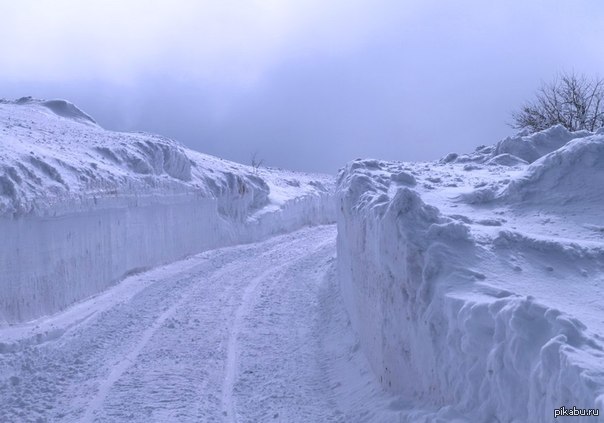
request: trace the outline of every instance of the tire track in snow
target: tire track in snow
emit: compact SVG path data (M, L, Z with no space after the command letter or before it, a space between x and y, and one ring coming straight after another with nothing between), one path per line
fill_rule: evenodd
M106 293L108 300L98 304L98 299L78 306L83 312L96 311L89 319L79 320L55 340L0 355L0 421L110 422L224 421L223 403L228 403L232 411L228 418L245 421L250 411L242 408L235 414L236 406L248 392L240 392L242 365L242 358L248 346L247 342L250 313L255 316L259 299L269 286L279 287L290 276L296 279L314 269L314 260L307 260L327 240L334 242L336 228L323 226L305 229L261 242L205 252L196 257L136 276L142 281L124 294L120 288ZM267 360L267 376L269 380L271 359ZM270 323L265 330L274 330Z
M111 371L107 377L100 385L97 394L90 403L83 418L82 422L93 422L95 412L102 407L104 401L112 387L135 362L138 356L156 332L164 323L186 300L187 296L183 295L181 299L174 304L165 311L155 320L153 324L144 331L142 337L133 349L125 357L112 367Z
M243 318L248 312L250 305L251 298L261 281L270 274L276 272L276 268L263 273L252 280L245 289L240 306L237 309L234 320L233 327L230 332L227 349L227 357L222 392L222 409L227 422L235 423L237 421L235 411L233 400L233 389L238 366L238 351L237 338L243 323Z
M252 280L245 288L240 304L237 308L232 328L230 331L227 349L227 355L222 393L222 406L223 414L226 422L233 423L237 423L237 416L233 396L234 385L237 378L239 359L238 337L244 325L244 319L249 314L250 310L254 304L254 298L257 290L261 283L268 278L276 279L270 275L281 273L286 269L298 262L302 262L311 254L327 245L333 241L328 241L315 245L313 250L305 251L304 255L288 260L277 267L267 270Z
M174 303L157 318L152 325L147 328L143 333L139 341L122 360L113 365L109 374L99 386L96 396L91 400L82 419L82 422L94 422L95 418L95 413L101 409L105 400L109 394L112 388L122 377L126 371L135 364L137 358L155 334L163 325L178 310L188 301L190 296L197 288L193 282L189 288L181 295L179 300ZM221 278L222 275L233 271L233 267L239 268L243 265L235 263L229 263L228 265L213 274L209 277L214 280ZM199 275L193 275L184 279L188 282L199 277ZM266 257L270 252L261 255L260 258Z
M239 340L240 349L238 378L235 383L235 395L241 423L274 421L279 422L320 422L343 423L342 414L332 400L332 390L321 364L325 361L320 349L321 328L323 324L319 319L320 288L325 284L325 275L334 263L335 249L335 239L331 243L306 252L304 257L288 266L279 277L259 286L251 312L245 319Z
M238 369L238 362L239 356L237 339L242 328L244 319L253 304L252 300L256 290L262 281L272 274L277 273L298 259L292 259L275 268L266 271L252 280L246 287L240 304L236 311L233 326L230 332L227 349L227 356L222 393L222 409L227 422L234 423L237 421L233 397L233 391Z
M98 387L97 394L90 402L81 421L84 422L95 422L95 413L101 409L105 400L109 394L112 388L122 377L126 371L135 364L137 358L155 334L171 316L188 301L191 293L197 289L194 282L189 283L200 276L196 274L183 279L181 279L187 281L187 285L192 285L181 295L179 300L174 303L157 318L152 325L145 330L137 343L124 358L113 365L109 374ZM233 271L233 267L238 268L243 265L234 262L228 264L224 267L210 276L211 279L218 279L223 275ZM263 254L259 258L267 256L270 252Z

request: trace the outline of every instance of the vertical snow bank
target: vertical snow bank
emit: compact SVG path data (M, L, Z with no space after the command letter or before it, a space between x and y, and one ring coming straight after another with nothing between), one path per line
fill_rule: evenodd
M257 241L272 235L294 230L303 226L333 222L332 198L328 192L289 200L284 206L256 217L248 217L237 220L219 213L218 200L187 195L147 199L146 204L101 208L52 216L26 216L14 219L0 218L0 231L3 240L0 244L0 321L11 323L26 321L56 312L75 302L100 292L132 273L175 260L209 249L240 243Z
M490 225L470 225L473 219L462 216L448 217L421 199L428 193L437 199L432 190L418 187L413 166L367 160L351 162L340 174L337 182L338 232L338 275L345 304L364 351L379 381L384 388L432 412L405 413L401 421L459 421L464 418L472 422L548 422L553 420L554 410L562 406L604 410L604 337L594 334L579 320L530 296L520 295L488 281L517 278L518 272L511 269L499 274L502 256L502 235L490 240ZM414 169L425 171L428 166L442 166L448 176L456 170L452 165L420 164ZM561 253L550 258L553 262L573 259L560 256L565 249L558 249ZM574 421L603 421L593 417L575 417ZM411 169L410 178L399 176ZM547 262L547 253L539 256ZM430 180L437 180L435 171ZM466 173L461 167L459 175Z
M212 248L260 240L274 234L295 230L303 226L333 222L336 218L333 203L333 178L326 175L313 175L266 168L255 169L189 150L172 140L144 133L121 133L104 130L76 106L62 100L44 101L26 98L13 102L0 102L0 323L18 323L56 312L75 302L104 290L130 273L171 261Z
M0 219L0 232L6 242L0 243L0 263L2 286L0 293L0 319L10 323L29 320L58 311L77 301L95 294L114 284L129 273L180 258L189 254L233 241L223 229L213 201L208 199L198 199L174 198L172 204L152 204L136 207L119 207L45 217L30 216L14 219Z

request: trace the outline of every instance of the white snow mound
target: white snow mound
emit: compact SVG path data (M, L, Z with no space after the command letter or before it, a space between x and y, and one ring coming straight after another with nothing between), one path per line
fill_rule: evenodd
M560 148L542 157L531 165L522 176L512 181L502 194L507 198L522 201L534 201L542 203L558 204L562 205L574 202L604 204L604 172L604 136L593 136L572 140Z
M511 137L506 138L498 143L495 148L494 155L506 153L516 156L530 163L547 154L563 146L570 140L585 137L592 134L587 131L570 132L563 125L557 125L545 130L530 135Z
M579 131L571 132L561 125L557 125L545 130L530 134L526 131L522 131L512 137L508 137L491 146L480 146L472 154L464 154L450 153L441 159L441 163L466 163L471 162L498 165L515 166L533 162L545 155L560 148L571 140L586 137L593 135L590 131Z
M85 123L97 124L95 120L72 103L66 100L58 99L44 101L35 99L31 97L23 97L14 103L22 105L40 104L56 115L65 118Z

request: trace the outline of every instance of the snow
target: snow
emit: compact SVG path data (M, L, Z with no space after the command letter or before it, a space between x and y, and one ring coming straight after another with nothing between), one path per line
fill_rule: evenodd
M507 188L503 194L508 200L516 199L520 201L527 201L552 204L571 205L579 203L583 205L590 204L597 206L604 204L604 192L593 187L604 187L604 136L594 136L572 140L557 150L541 158L528 168L523 177L513 181Z
M95 120L91 117L85 113L73 104L65 100L52 100L48 101L44 101L39 104L47 108L57 115L70 119L96 124Z
M345 305L363 350L382 388L401 399L399 421L552 422L555 409L563 406L604 410L604 309L600 300L604 292L604 238L602 230L604 171L604 133L570 133L560 126L535 134L506 139L494 146L480 146L473 154L451 154L437 163L399 163L361 159L348 164L339 174L337 186L338 236L338 276ZM603 421L593 417L575 417L576 421Z
M114 132L103 129L87 113L65 100L42 101L28 97L0 104L0 421L166 421L485 422L550 422L559 407L604 410L604 195L604 132L569 132L560 125L532 135L524 132L468 154L450 153L438 162L406 163L369 159L352 161L335 178L270 168L257 169L193 151L172 140L152 134ZM602 421L602 417L578 417L574 421Z
M129 274L182 258L212 248L244 242L251 242L308 225L326 223L335 219L332 203L333 177L326 175L315 175L268 168L255 169L190 150L172 140L152 134L112 132L100 127L85 113L69 102L62 100L45 101L25 98L13 102L0 101L0 232L4 236L0 248L0 324L23 322L54 313L78 301L96 294L117 283Z
M382 422L391 421L393 399L383 394L373 379L366 360L358 349L353 349L355 340L341 303L334 274L335 254L335 225L306 228L260 242L212 250L126 278L123 282L59 315L30 324L0 329L5 348L0 353L0 421L102 422L229 421L343 422L358 421L360 416L373 416Z

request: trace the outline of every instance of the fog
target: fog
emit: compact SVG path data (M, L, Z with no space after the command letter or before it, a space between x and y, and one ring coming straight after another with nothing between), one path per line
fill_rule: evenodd
M107 129L156 132L174 138L191 148L248 164L254 151L270 166L333 173L347 161L361 156L398 160L433 160L450 151L472 151L477 145L491 143L515 131L509 127L510 113L531 97L541 82L564 70L603 75L604 4L599 1L491 1L468 0L455 2L378 0L292 1L265 0L237 1L122 1L84 2L61 0L52 2L28 0L16 2L1 0L0 5L0 97L13 98L29 95L41 98L65 98L77 104Z

